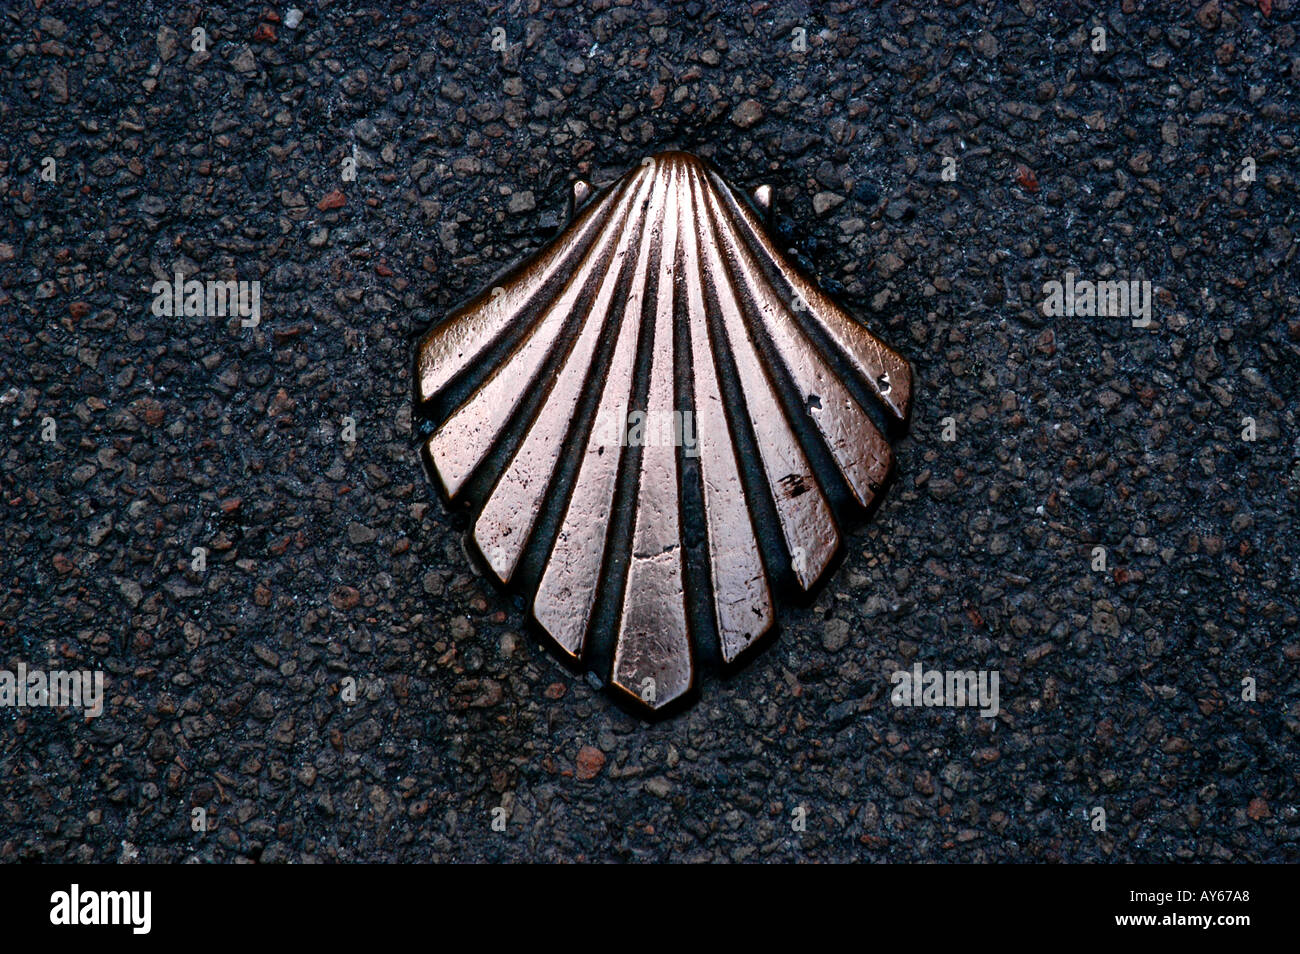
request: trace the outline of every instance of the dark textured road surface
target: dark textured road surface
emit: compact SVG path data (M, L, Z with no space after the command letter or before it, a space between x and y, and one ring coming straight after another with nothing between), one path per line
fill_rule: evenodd
M9 705L0 711L0 860L129 860L1300 861L1298 487L1300 59L1294 0L1193 4L975 3L543 3L316 5L226 11L221 5L19 2L0 12L0 669L102 670L104 714ZM782 237L823 285L914 363L916 404L889 495L814 601L784 610L781 634L735 673L706 672L694 706L647 724L559 663L527 627L522 604L475 573L463 550L464 517L447 512L421 471L410 407L412 342L428 324L557 231L573 176L607 183L647 154L673 146L710 158L738 185L774 184ZM892 673L914 668L998 673L999 710L894 706ZM153 284L183 276L261 282L260 323L229 316L155 314ZM1045 284L1073 280L1150 282L1150 322L1121 315L1045 314Z

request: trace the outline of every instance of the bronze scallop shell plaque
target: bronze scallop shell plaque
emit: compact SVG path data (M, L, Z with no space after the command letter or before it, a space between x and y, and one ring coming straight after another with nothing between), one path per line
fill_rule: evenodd
M703 161L684 152L656 154L597 194L584 181L574 185L571 221L548 246L428 331L415 355L417 412L434 427L424 444L426 466L450 502L469 506L472 545L500 582L518 586L530 601L532 618L563 653L651 710L665 707L691 690L700 661L733 662L774 625L773 586L809 591L823 578L842 542L838 513L865 512L879 494L893 462L887 427L907 419L911 390L910 365L788 263L765 228L771 189L744 196Z

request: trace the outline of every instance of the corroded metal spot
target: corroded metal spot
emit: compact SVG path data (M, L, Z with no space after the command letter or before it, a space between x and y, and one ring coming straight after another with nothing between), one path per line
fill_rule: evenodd
M529 594L533 618L562 651L652 710L661 708L691 690L700 659L731 662L772 628L774 581L809 590L823 577L842 541L835 512L870 507L893 465L885 425L907 419L911 387L911 367L788 263L762 228L772 191L762 186L748 200L704 162L683 152L667 152L648 159L601 193L582 181L573 186L571 223L546 248L431 329L419 344L415 363L417 411L436 426L425 443L426 463L450 501L469 504L473 544L495 576Z

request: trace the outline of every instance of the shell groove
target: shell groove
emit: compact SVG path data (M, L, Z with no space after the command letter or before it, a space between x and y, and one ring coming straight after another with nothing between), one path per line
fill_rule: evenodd
M893 465L885 420L906 420L911 396L910 365L788 264L766 232L759 213L710 166L683 152L652 156L580 207L565 230L536 256L428 331L418 346L415 369L418 411L438 425L425 444L426 462L450 501L470 504L473 543L495 576L530 593L532 616L559 648L647 707L659 709L690 691L701 657L730 663L774 626L773 583L782 578L807 591L823 577L842 542L836 510L870 507ZM574 198L587 197L589 186L579 183Z

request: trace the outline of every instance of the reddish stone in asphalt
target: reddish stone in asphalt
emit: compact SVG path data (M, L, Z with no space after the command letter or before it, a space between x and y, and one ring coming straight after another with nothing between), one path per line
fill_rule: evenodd
M1017 170L1016 181L1019 185L1027 191L1033 193L1037 193L1040 188L1039 183L1034 172L1024 165L1020 165Z
M284 388L280 388L272 399L268 409L268 413L273 416L293 410L297 404Z
M737 126L743 129L747 129L753 126L762 119L763 113L762 105L756 100L748 99L739 104L733 111L731 115L731 121Z
M599 774L605 764L606 756L601 750L593 746L588 745L581 747L576 760L576 777L581 780L590 780Z
M160 403L151 399L146 399L141 402L141 409L143 418L146 424L152 427L157 427L161 425L165 419L165 411Z
M346 205L346 197L340 190L333 190L324 196L317 205L318 210L323 211L340 208Z
M268 23L263 23L258 25L253 35L252 39L257 42L275 42L277 38L274 28Z
M1251 800L1247 809L1248 816L1253 820L1259 821L1271 817L1271 812L1267 803L1262 797L1257 797Z
M499 704L503 698L504 694L502 686L494 680L484 679L479 686L479 692L468 705L475 708L486 708Z
M347 610L353 608L359 603L360 597L359 591L355 588L350 586L340 586L334 590L330 597L330 601L338 610Z

